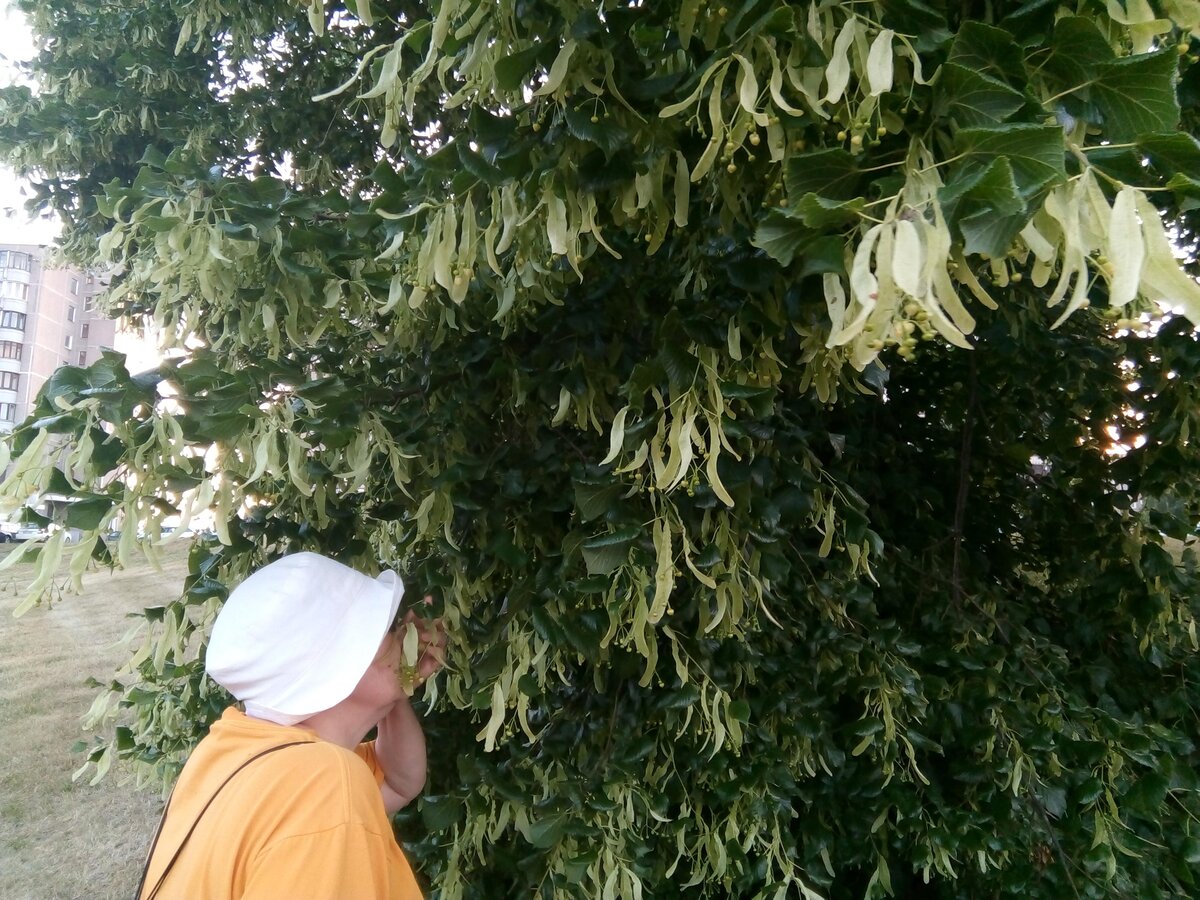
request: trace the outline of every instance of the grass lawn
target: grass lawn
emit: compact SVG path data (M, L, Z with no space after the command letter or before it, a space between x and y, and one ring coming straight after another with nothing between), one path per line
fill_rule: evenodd
M106 681L126 655L121 639L135 622L126 615L177 596L186 570L186 540L170 547L161 572L143 561L123 571L96 570L85 575L83 595L67 595L51 608L37 607L18 620L11 615L24 587L32 578L30 564L21 564L0 575L0 899L131 898L162 803L154 790L138 790L118 764L96 787L70 777L84 760L69 748L84 737L80 722L97 693L83 683L89 675Z

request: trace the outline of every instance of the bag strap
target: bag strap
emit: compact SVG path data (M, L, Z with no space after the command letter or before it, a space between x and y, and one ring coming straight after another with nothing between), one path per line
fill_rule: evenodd
M151 891L145 900L154 900L165 879L195 830L201 818L222 790L234 776L251 763L266 755L288 747L311 743L311 741L296 741L269 748L254 755L237 767L220 785L200 811ZM174 787L168 799L149 848L134 900L140 899L148 874L150 863L160 838L174 792Z

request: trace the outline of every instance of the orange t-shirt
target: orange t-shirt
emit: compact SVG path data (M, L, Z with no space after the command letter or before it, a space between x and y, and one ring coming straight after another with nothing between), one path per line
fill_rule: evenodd
M355 752L322 740L310 731L250 718L235 708L229 708L197 746L180 775L150 866L142 896L147 897L205 804L216 794L160 888L156 900L263 900L267 898L418 900L422 897L406 858L395 840L379 789L384 777L371 744L362 744ZM268 748L297 741L307 743L278 750L248 764L217 793L219 786L241 763Z

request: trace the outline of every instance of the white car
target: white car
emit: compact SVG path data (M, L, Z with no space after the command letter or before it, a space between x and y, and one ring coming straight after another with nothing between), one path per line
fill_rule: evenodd
M48 530L34 524L20 524L17 529L13 534L11 539L20 542L43 539L48 536Z

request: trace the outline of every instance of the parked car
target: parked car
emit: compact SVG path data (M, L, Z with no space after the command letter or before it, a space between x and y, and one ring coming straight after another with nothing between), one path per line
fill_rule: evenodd
M32 540L39 540L48 537L48 530L35 524L22 523L14 533L12 539L21 542Z
M16 532L20 527L18 523L2 522L0 525L0 543L5 543L14 541Z

